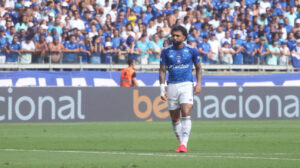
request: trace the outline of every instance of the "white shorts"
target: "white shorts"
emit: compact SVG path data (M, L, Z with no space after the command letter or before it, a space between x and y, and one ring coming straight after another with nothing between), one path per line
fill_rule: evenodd
M171 110L175 110L181 107L179 106L184 103L189 104L193 104L193 83L191 82L181 82L183 83L172 84L168 84L167 88L168 100L168 109Z

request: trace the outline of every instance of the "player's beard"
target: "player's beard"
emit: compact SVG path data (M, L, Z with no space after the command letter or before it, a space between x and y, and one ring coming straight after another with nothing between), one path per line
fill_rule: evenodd
M173 41L174 48L175 47L179 47L180 46L182 42L178 41Z

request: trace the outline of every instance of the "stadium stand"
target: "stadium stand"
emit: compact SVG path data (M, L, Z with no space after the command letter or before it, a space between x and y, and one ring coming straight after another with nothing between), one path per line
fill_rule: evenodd
M0 70L21 69L121 69L129 58L136 58L138 70L149 70L158 69L159 59L162 48L171 44L170 37L170 29L177 24L184 26L190 33L185 43L197 47L200 53L204 69L209 70L261 70L294 71L300 68L300 0L294 0L87 0L1 0L0 13Z

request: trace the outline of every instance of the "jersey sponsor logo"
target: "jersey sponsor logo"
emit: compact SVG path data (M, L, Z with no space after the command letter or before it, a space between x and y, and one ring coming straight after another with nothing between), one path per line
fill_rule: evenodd
M174 68L179 69L185 69L189 67L189 64L183 64L179 65L169 65L169 67L167 68L172 69Z

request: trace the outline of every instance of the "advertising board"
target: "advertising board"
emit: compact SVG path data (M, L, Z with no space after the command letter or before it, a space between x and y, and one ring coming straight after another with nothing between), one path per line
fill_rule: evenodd
M167 108L167 103L160 100L158 87L142 87L132 88L110 87L2 87L0 90L0 122L78 122L113 121L158 121L169 120L169 114ZM203 87L202 93L194 96L194 106L192 112L192 120L270 120L293 119L299 119L299 107L300 91L299 87Z

